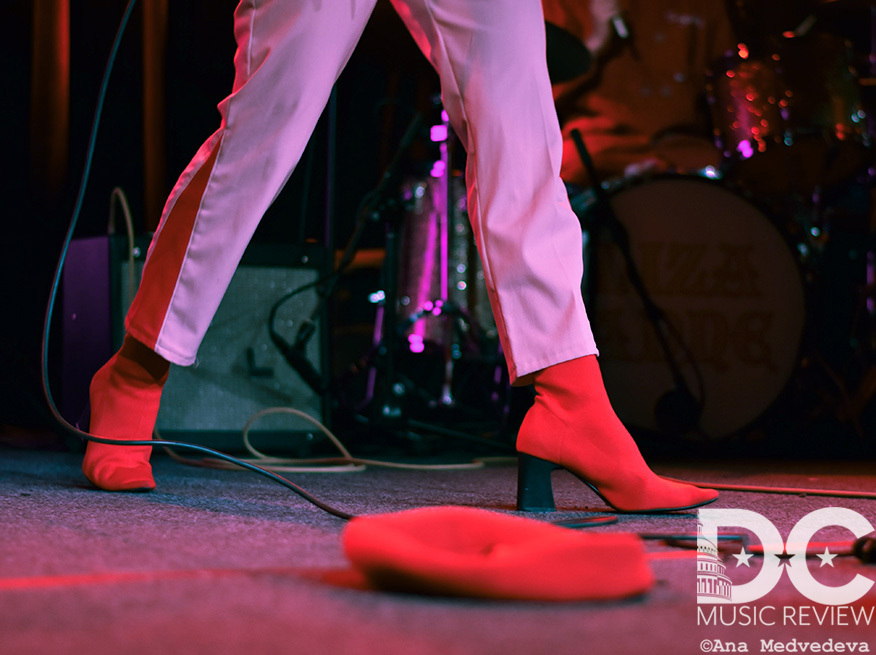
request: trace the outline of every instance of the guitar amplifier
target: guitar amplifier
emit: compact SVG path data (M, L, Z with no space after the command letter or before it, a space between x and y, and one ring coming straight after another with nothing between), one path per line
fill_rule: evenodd
M259 411L273 407L290 407L304 412L324 423L328 423L328 399L307 386L272 343L267 327L272 306L287 294L317 280L326 258L326 249L309 246L251 244L245 253L199 349L196 363L189 367L172 366L164 392L156 427L163 438L194 443L224 450L241 450L241 428ZM138 242L132 262L124 237L100 237L72 242L64 274L62 399L66 417L73 419L86 400L88 383L93 372L120 346L124 333L124 317L139 279L148 245L146 240ZM263 417L251 427L256 448L282 449L316 433L313 424L287 413ZM319 299L314 288L309 288L283 302L276 315L275 328L288 341L293 341L301 323L309 319ZM305 348L306 357L318 372L328 371L327 328L320 317L316 332Z

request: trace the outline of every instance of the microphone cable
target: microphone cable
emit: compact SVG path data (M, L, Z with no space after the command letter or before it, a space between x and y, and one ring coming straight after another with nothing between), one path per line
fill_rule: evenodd
M248 462L209 448L189 443L163 440L140 440L134 441L110 439L91 435L70 424L60 413L54 400L49 383L48 358L51 326L62 274L72 238L79 221L85 193L93 162L98 130L104 108L110 76L116 60L121 42L137 0L129 0L117 30L102 78L88 142L84 167L71 217L52 280L45 314L42 337L40 361L42 391L52 417L65 430L86 441L119 446L161 446L192 450L230 463L263 476L287 488L325 512L345 520L352 519L354 515L331 506L284 477Z

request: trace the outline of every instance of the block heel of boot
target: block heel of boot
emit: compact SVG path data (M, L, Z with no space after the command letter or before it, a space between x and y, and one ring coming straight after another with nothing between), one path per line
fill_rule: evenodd
M551 476L552 471L561 468L557 465L543 459L522 453L518 453L518 474L517 511L546 512L556 511L553 495Z

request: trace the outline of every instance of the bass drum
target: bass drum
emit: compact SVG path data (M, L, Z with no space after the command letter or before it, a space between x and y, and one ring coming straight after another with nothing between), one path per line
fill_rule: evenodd
M693 394L702 401L699 429L711 439L729 436L752 423L775 402L791 378L799 361L806 314L804 286L798 261L773 222L755 206L717 181L691 175L621 181L608 188L609 203L628 233L632 255L651 298L662 309L678 338L670 338L671 349ZM606 387L617 413L628 426L658 431L654 410L661 396L675 387L667 360L626 272L622 252L603 229L588 263L595 294L590 308ZM583 202L572 200L580 213Z

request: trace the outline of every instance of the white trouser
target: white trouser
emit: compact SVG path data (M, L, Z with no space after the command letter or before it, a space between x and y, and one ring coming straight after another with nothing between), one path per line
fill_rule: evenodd
M559 176L562 142L546 68L544 25L540 0L394 0L395 8L440 76L444 107L466 151L468 209L485 274L487 289L512 380L550 365L597 352L580 292L582 268L581 231ZM339 76L365 27L376 0L242 0L234 13L236 43L234 91L220 103L221 126L201 147L173 189L148 254L140 289L127 316L127 332L173 363L192 364L198 348L256 226L293 171Z

